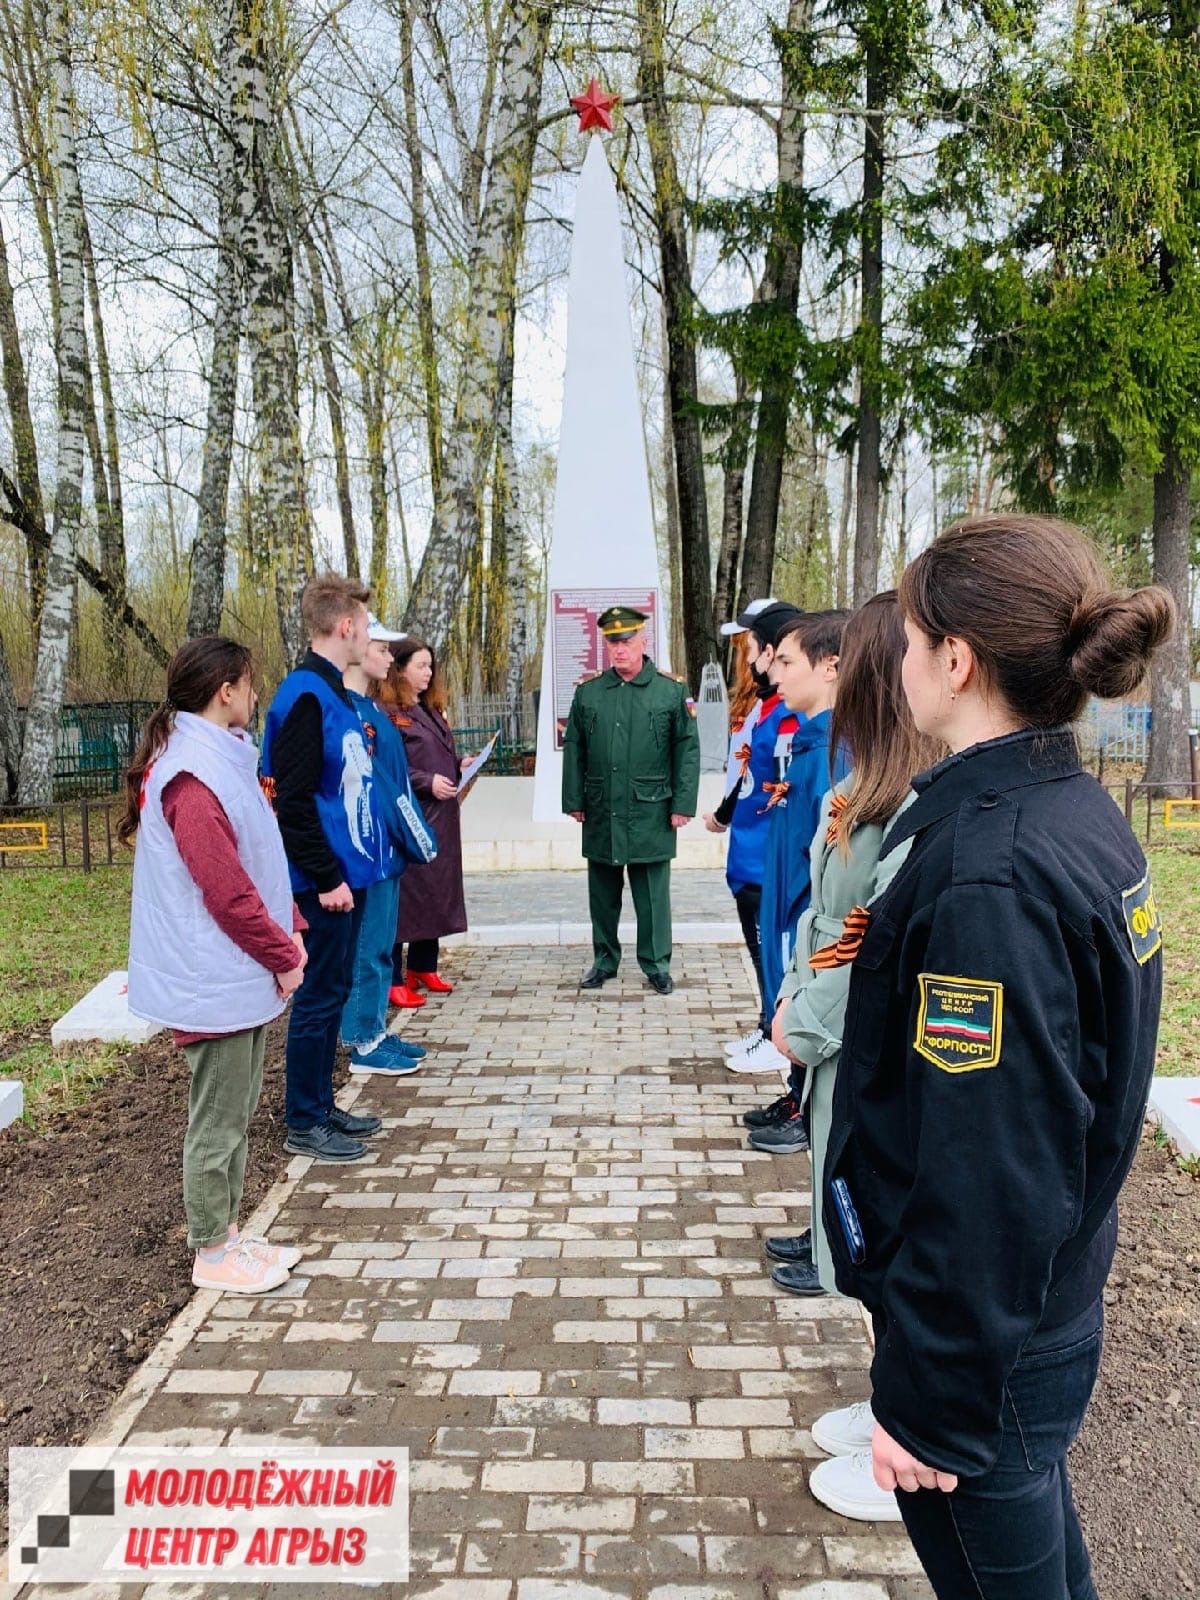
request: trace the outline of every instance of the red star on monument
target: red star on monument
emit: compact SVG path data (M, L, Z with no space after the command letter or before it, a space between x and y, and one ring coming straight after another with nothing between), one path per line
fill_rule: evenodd
M608 94L601 89L597 78L593 75L585 93L572 97L570 103L579 115L579 132L598 131L613 131L612 109L619 101L620 97Z

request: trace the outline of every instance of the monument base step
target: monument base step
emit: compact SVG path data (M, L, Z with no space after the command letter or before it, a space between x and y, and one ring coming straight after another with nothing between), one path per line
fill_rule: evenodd
M1148 1117L1157 1121L1183 1155L1200 1155L1200 1077L1173 1077L1157 1076L1153 1078L1149 1100Z
M15 1080L0 1080L0 1130L15 1122L23 1114L23 1084Z
M143 1043L161 1031L161 1026L134 1016L129 1010L127 1000L127 971L114 971L109 974L51 1027L51 1040L55 1047L70 1043L89 1041Z

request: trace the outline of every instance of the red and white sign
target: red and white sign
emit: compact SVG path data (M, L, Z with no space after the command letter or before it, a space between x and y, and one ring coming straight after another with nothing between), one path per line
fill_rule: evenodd
M598 625L598 617L612 606L626 606L647 615L646 648L648 656L656 657L659 609L657 589L574 588L551 591L550 601L551 645L553 664L555 750L562 750L566 722L575 688L580 678L604 669L607 665L605 642Z

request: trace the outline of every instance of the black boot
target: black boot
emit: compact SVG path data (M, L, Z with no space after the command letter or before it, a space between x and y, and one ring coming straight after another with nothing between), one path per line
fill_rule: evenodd
M602 987L606 982L615 977L615 973L604 970L593 964L581 979L579 987L585 990L596 990Z
M651 987L660 995L668 995L674 991L674 982L670 974L663 972L648 975L648 981Z

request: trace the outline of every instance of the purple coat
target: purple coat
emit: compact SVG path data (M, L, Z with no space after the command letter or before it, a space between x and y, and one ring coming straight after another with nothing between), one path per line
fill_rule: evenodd
M432 863L409 866L401 879L400 908L397 937L398 941L428 940L467 930L463 880L460 809L458 797L440 801L432 796L432 779L439 773L457 786L460 777L459 760L451 728L443 715L419 703L392 716L403 737L412 784L437 841L438 855Z

